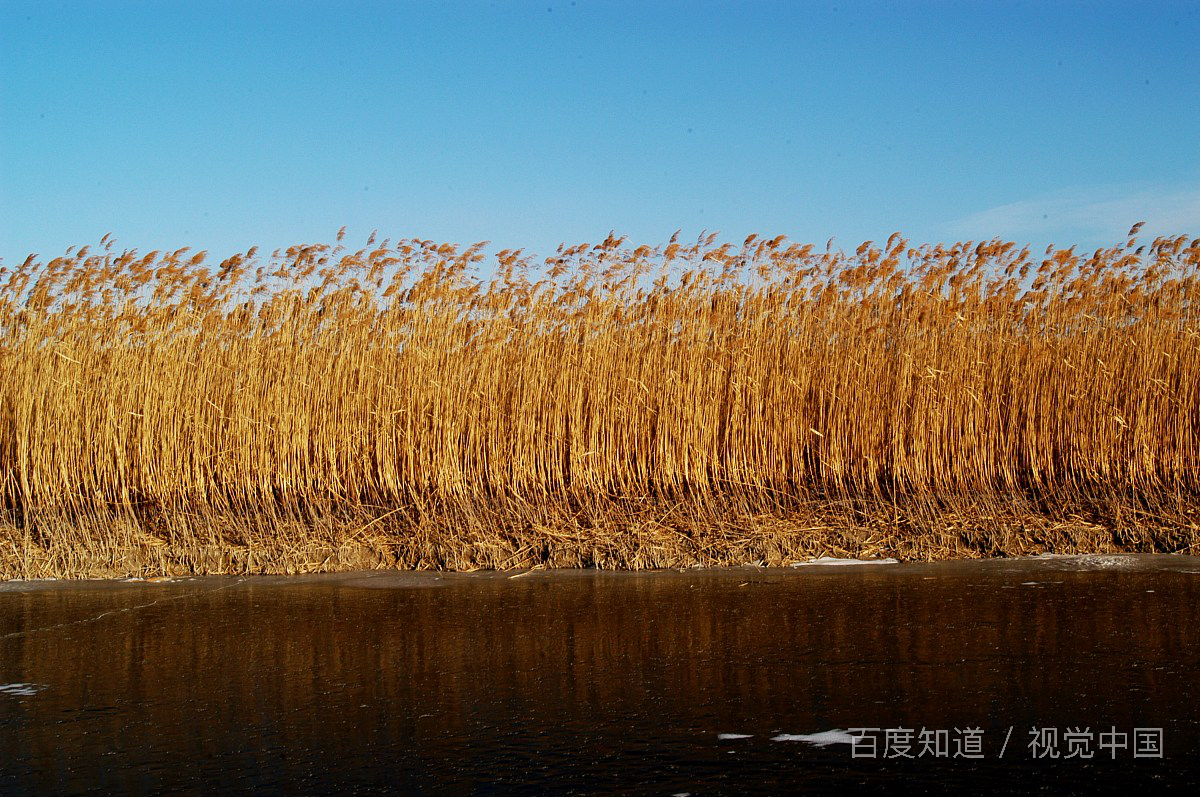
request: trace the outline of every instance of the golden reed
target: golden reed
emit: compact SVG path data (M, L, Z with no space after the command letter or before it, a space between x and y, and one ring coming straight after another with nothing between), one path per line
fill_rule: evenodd
M751 236L739 247L703 235L696 243L635 247L618 238L566 248L538 265L521 253L405 239L348 251L339 244L296 246L262 259L253 250L207 268L204 254L115 252L110 242L0 271L0 577L242 572L298 572L369 567L507 568L533 566L665 567L698 564L784 564L811 556L975 557L1039 552L1196 551L1200 536L1200 239L1168 236L1139 246L1136 226L1125 244L1087 254L1053 248L1041 257L1002 241L913 246L899 236L849 252Z

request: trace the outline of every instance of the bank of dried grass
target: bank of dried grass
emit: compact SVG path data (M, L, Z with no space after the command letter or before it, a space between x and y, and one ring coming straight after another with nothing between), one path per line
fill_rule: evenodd
M1196 310L1200 240L1177 235L1138 246L1135 229L1124 244L1086 254L1055 248L1039 257L1002 241L913 246L898 236L850 253L752 237L738 248L706 236L687 246L633 247L618 239L563 249L541 264L506 249L487 262L483 250L416 240L375 243L352 253L337 245L298 246L262 259L253 250L208 269L203 254L114 252L110 243L0 272L0 577L314 571L362 568L668 567L754 563L779 565L818 555L948 558L1052 552L1196 551L1200 535L1200 330Z

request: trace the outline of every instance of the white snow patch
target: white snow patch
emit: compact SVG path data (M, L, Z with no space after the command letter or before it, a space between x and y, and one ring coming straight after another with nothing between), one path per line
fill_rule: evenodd
M849 558L821 557L816 559L800 562L793 563L791 567L810 566L831 566L854 565L865 565L870 564L874 565L893 564L899 564L898 560L894 558L888 558L868 560Z
M716 736L720 740L738 740L752 738L752 735L748 734L728 733L721 733Z
M811 734L782 734L772 737L772 741L780 742L789 741L798 741L808 743L820 747L824 747L835 744L848 744L853 745L859 737L840 729L834 729Z
M0 684L0 693L24 696L31 696L46 688L45 685L30 683L11 683L7 684Z

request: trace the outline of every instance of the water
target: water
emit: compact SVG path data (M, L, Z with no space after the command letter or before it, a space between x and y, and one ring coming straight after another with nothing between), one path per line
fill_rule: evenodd
M1194 787L1200 780L1200 620L1200 560L1182 557L1130 556L954 563L639 573L421 574L370 573L306 577L206 578L165 583L0 583L0 793L197 793L650 794L843 793L862 790L1087 793ZM1135 728L1161 729L1162 758L1135 758L1133 748L1100 750L1101 732L1132 734ZM1032 757L1033 728L1056 729L1058 759ZM1093 759L1068 758L1067 730L1087 728ZM876 728L876 757L847 743L854 728ZM896 729L910 729L910 759L889 758L907 738ZM935 756L940 730L948 756ZM921 729L930 743L918 757Z

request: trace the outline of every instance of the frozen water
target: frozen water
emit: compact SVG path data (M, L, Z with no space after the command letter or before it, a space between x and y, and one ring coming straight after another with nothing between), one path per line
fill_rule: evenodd
M1138 555L1129 554L1063 554L1045 553L1030 558L1037 560L1056 561L1083 569L1119 569L1136 567L1139 561Z
M772 741L780 742L787 741L798 741L808 743L820 747L824 747L835 744L854 744L857 737L846 731L839 729L834 729L811 734L782 734L772 737Z
M30 696L35 694L46 686L32 683L10 683L8 684L0 684L0 693L23 696Z
M816 559L794 563L793 567L820 565L824 566L859 565L874 564L899 564L898 560L894 558L874 559L868 560L849 558L821 557Z

